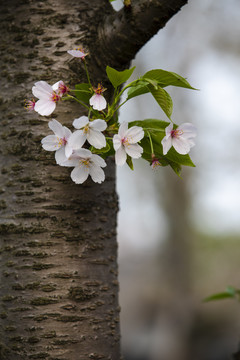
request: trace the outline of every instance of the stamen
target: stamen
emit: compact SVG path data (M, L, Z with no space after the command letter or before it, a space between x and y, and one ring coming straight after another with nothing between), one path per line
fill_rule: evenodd
M178 138L183 134L183 130L177 129L176 130L172 130L171 133L171 137L174 138Z
M58 102L60 100L60 96L58 95L54 92L51 97L51 100L54 102Z
M24 107L26 110L30 111L34 110L35 104L35 100L33 99L31 100L25 100Z
M61 146L65 146L67 143L67 141L65 137L63 138L58 138L58 144L61 148Z
M94 92L99 95L100 95L106 90L108 89L105 88L99 83L97 88L95 88L93 87Z
M82 159L80 160L79 161L79 165L82 166L86 166L88 168L90 164L90 160L88 159Z

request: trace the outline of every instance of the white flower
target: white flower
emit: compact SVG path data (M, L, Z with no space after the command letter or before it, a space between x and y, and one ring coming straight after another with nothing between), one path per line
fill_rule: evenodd
M101 94L107 89L100 84L99 83L97 88L92 87L95 93L90 99L89 102L92 107L93 105L93 109L100 111L106 108L107 104L106 100L105 99Z
M61 79L60 81L59 81L53 85L52 84L52 89L61 97L69 91L69 89L64 83Z
M56 102L60 100L60 97L47 82L43 81L39 81L34 84L32 91L33 95L39 99L35 104L34 110L43 116L47 116L49 115L55 110L56 106Z
M74 132L71 136L69 140L69 142L70 146L74 149L78 149L82 147L86 140L94 147L98 149L100 149L106 146L106 141L105 136L101 133L107 128L107 124L104 120L98 119L91 121L89 121L88 117L84 116L81 117L73 121L73 126L77 129L81 129L79 130Z
M99 156L91 153L91 151L87 149L81 148L82 149L75 150L68 160L61 164L63 166L74 167L71 173L71 177L73 181L77 184L82 184L88 177L90 175L93 181L97 183L101 183L105 180L105 176L104 172L101 168L106 166L106 162Z
M54 119L48 123L49 127L54 133L54 135L49 135L42 139L41 143L43 148L48 151L56 151L55 156L55 157L57 164L60 164L68 159L68 157L72 154L73 150L72 149L69 145L68 140L72 133L67 127L61 125L57 120Z
M85 52L83 48L79 47L81 48L79 48L72 50L68 50L67 52L74 57L80 58L83 59L89 54Z
M116 164L122 166L126 161L128 155L135 159L140 158L143 151L143 149L137 142L141 140L144 136L144 132L142 128L138 126L134 126L128 129L128 122L124 122L120 125L118 134L114 135L113 140L113 146L116 152L115 157Z
M167 126L165 130L166 136L163 138L161 142L163 147L163 154L166 155L170 148L173 146L177 152L183 155L187 154L190 150L190 148L194 146L195 144L194 140L192 138L196 137L197 133L196 132L196 128L193 124L189 123L185 123L181 125L176 129L173 129L173 124L171 123Z

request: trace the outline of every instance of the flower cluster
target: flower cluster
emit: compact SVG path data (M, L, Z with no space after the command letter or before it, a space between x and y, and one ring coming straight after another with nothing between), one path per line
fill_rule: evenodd
M32 92L35 98L25 102L25 108L30 111L35 111L42 116L48 116L53 113L58 103L63 100L75 100L88 109L88 116L81 116L72 121L73 131L54 119L50 120L48 124L53 133L43 138L41 142L44 150L55 152L56 163L61 166L72 167L71 178L76 184L81 184L90 176L95 183L102 183L105 178L103 169L106 165L105 158L115 152L115 162L119 167L126 163L133 169L132 160L142 157L149 162L153 169L162 166L170 165L174 170L182 164L192 166L191 160L187 155L194 144L194 139L196 135L196 127L188 122L177 127L172 123L150 119L128 123L124 122L119 124L117 120L117 111L128 99L120 104L121 94L129 87L128 97L131 98L145 93L147 88L152 94L156 94L156 83L158 78L161 95L167 92L162 93L160 74L164 76L165 86L173 84L175 80L171 78L174 74L161 70L155 70L148 72L146 77L139 80L134 81L120 90L120 86L130 77L134 69L126 70L120 72L107 66L106 70L108 77L115 89L113 102L108 104L102 93L107 90L100 82L97 87L91 85L85 58L89 54L81 47L76 49L67 51L70 55L81 60L85 67L88 83L76 85L75 89L71 89L61 80L50 86L46 81L37 81L32 88ZM178 86L192 87L180 76ZM170 119L170 109L160 104L163 110ZM174 151L180 154L176 158ZM153 83L155 92L152 91Z

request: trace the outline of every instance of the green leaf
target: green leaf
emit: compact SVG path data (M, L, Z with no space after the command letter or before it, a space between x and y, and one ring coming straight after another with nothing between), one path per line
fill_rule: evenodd
M133 170L134 170L132 159L128 154L127 157L126 162L130 169Z
M221 292L223 293L218 293L208 297L202 300L205 302L220 300L227 299L227 298L231 298L235 297L230 294L226 292Z
M74 90L76 98L88 104L89 102L90 97L92 96L92 92L90 91L90 87L88 83L83 83L79 84L76 84L75 87L75 92Z
M181 172L182 168L181 165L171 161L169 161L169 164L175 173L180 177L181 177Z
M230 298L235 298L235 297L238 292L234 287L230 286L228 286L225 291L226 292L217 293L210 296L202 300L205 302L220 300Z
M127 81L129 79L133 72L135 68L136 67L130 68L132 69L127 69L123 71L118 71L108 66L106 68L106 72L109 79L113 86L116 88Z
M111 148L109 143L107 142L106 141L106 145L105 147L100 149L97 149L93 147L92 146L90 150L95 153L98 154L105 153L109 152Z
M113 141L109 139L106 139L107 144L106 147L98 150L98 153L102 155L100 156L105 159L109 156L111 156L115 155L115 151L113 147ZM95 148L95 153L97 153L96 150Z
M173 108L173 103L171 98L167 91L160 87L157 88L157 89L151 85L149 85L150 90L153 96L162 109L169 119L171 119L171 116Z
M128 95L127 100L128 100L134 97L150 92L149 88L148 87L148 82L146 81L136 80L138 81L134 82L134 85L130 87L128 91Z
M150 79L155 80L158 82L161 87L170 86L170 85L180 87L196 90L196 89L191 86L186 79L179 75L173 72L166 71L161 69L154 69L156 70L151 70L144 74L142 78L144 79L146 78Z

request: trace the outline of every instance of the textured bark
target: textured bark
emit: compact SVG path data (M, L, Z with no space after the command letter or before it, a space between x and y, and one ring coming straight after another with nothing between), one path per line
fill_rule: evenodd
M69 177L70 169L56 166L53 153L42 151L40 140L49 133L46 119L23 110L23 100L30 96L33 83L38 80L45 80L52 84L60 79L72 84L85 80L81 61L71 59L65 51L83 43L89 51L88 64L96 86L99 80L108 87L108 99L113 95L104 70L107 64L120 68L127 66L136 51L127 52L125 58L119 57L119 48L113 36L111 56L106 55L107 44L100 46L105 32L108 40L111 27L110 17L118 17L107 0L94 0L94 7L89 0L45 0L41 1L21 0L9 0L6 4L0 3L1 56L0 61L2 94L0 100L1 111L0 142L1 167L0 186L0 236L1 240L0 249L0 359L15 360L37 359L60 360L106 359L119 360L120 348L117 267L116 221L117 201L115 190L115 168L113 159L109 159L106 171L106 181L100 185L88 181L80 186L73 183ZM84 110L73 103L59 104L54 117L69 127L74 118L84 114ZM179 1L178 10L184 1ZM122 52L127 51L124 45Z

